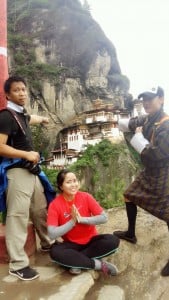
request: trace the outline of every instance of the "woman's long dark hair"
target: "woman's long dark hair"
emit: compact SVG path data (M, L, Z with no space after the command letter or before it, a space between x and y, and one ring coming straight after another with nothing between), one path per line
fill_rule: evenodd
M60 192L62 192L62 191L61 187L64 181L67 174L70 173L71 173L71 171L67 169L63 169L58 173L56 181L57 187Z

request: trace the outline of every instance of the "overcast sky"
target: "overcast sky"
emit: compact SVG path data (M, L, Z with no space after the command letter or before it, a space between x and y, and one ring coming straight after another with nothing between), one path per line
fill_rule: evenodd
M166 108L169 113L169 0L88 0L93 18L98 22L108 38L112 41L116 49L118 58L122 73L128 77L130 81L130 91L133 95L135 97L148 86L160 85L165 89Z

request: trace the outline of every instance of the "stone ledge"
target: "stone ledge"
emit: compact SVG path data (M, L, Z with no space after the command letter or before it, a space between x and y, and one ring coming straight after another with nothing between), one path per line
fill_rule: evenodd
M59 292L49 297L48 300L54 300L56 299L63 300L67 299L72 300L82 300L84 299L86 294L94 284L94 280L92 276L89 272L85 272L71 279L71 280L68 284L64 285L61 286Z
M99 294L97 300L106 300L110 299L117 300L125 300L125 297L123 289L122 290L119 286L111 285L105 285L104 288L103 286L99 292Z

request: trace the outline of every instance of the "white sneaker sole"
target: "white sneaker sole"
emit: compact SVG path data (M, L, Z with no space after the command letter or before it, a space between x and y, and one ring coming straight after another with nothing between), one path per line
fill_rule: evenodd
M81 269L79 268L80 269L76 268L71 268L69 269L69 273L70 273L74 275L78 275L81 274Z

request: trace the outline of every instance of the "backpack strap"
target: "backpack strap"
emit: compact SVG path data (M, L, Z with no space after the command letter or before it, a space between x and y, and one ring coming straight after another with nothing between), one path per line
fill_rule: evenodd
M23 134L26 135L25 131L18 117L16 112L13 110L9 108L6 108L2 110L6 111L4 110L6 110L10 112L19 126Z
M155 123L156 126L158 127L164 122L167 120L169 120L169 116L167 115L163 117L160 121Z
M154 126L155 124L155 129L153 130L152 135L150 141L153 145L154 140L155 130L156 129L162 125L165 121L169 120L169 116L167 115L163 117L162 117L160 121L155 123Z

